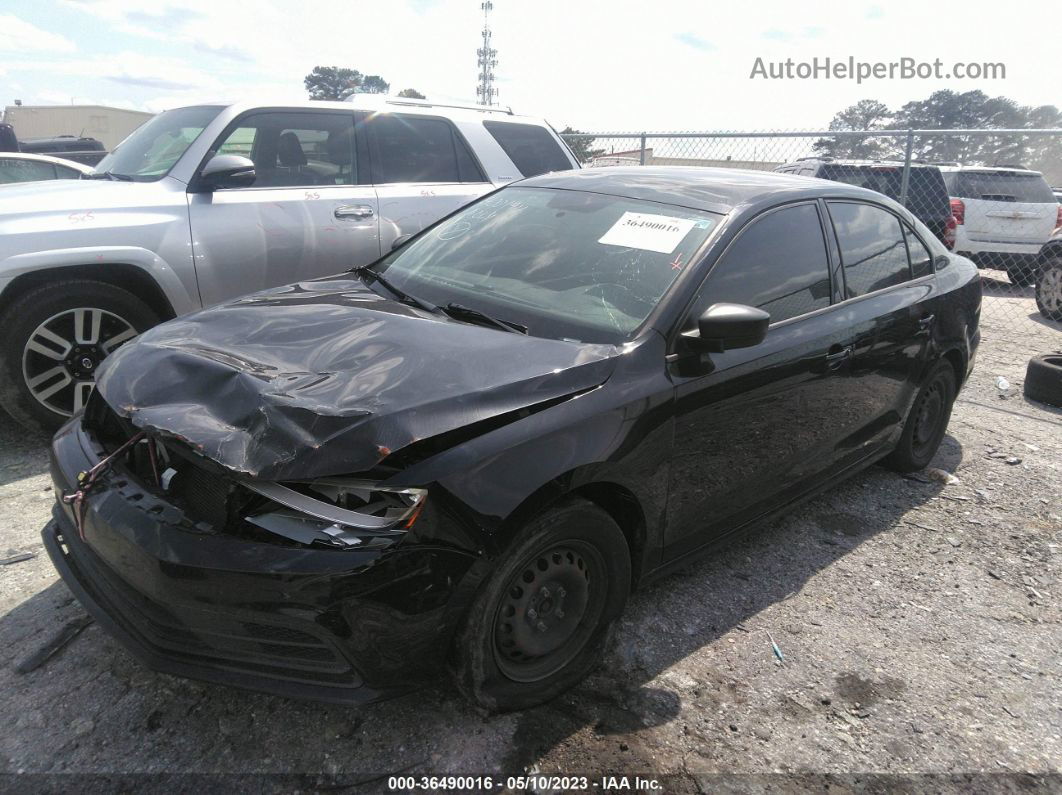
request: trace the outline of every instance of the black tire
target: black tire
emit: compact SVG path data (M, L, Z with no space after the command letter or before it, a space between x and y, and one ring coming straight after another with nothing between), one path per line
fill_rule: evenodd
M630 590L631 568L629 549L622 531L609 515L592 503L581 499L566 502L531 521L523 528L478 594L455 640L453 672L458 688L474 704L494 713L526 708L546 702L578 683L598 664L612 636L617 618L621 615Z
M1049 354L1031 358L1028 364L1023 389L1024 394L1027 398L1054 406L1062 407L1062 355L1056 354Z
M1056 321L1062 321L1062 258L1056 258L1045 263L1041 268L1036 281L1036 303L1041 314L1046 318Z
M912 405L899 440L894 450L883 461L884 466L899 472L911 472L925 468L934 457L945 435L957 390L957 383L954 370L948 361L940 360L931 368Z
M130 330L138 334L158 323L159 319L152 310L128 291L105 283L84 279L54 282L32 289L15 300L0 317L0 405L18 422L32 431L50 434L63 423L90 390L85 384L94 382L93 374L102 359L122 342ZM46 341L44 347L54 352L47 357L39 353L41 346L30 348L30 341L42 328L72 345L64 359L55 358L60 346ZM58 382L69 377L68 385L39 400L29 384L55 368L63 370L36 387L37 395L42 395ZM82 345L77 333L75 317L82 320L85 341L96 336L97 342ZM70 410L65 412L58 410L65 406ZM107 343L116 339L112 348Z

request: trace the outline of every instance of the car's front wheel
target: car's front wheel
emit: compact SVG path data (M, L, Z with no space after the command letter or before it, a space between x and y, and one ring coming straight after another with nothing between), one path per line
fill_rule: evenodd
M534 519L519 534L474 601L456 641L454 672L459 689L474 703L492 712L522 709L545 702L578 683L601 659L617 618L622 612L630 589L631 563L627 542L619 527L607 513L586 500L572 500Z
M900 472L911 472L925 468L932 460L945 436L958 386L954 370L948 361L940 360L935 363L915 398L907 418L897 446L883 462L887 467Z
M16 421L33 430L50 434L67 418L81 409L94 388L96 371L104 359L118 347L160 321L152 310L126 290L101 282L80 279L50 283L30 290L14 301L0 318L0 404Z
M1056 258L1044 264L1039 274L1036 285L1036 303L1041 314L1046 318L1057 321L1062 321L1062 258Z

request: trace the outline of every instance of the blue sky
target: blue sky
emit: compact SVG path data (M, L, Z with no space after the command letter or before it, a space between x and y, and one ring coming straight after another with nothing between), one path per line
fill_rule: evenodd
M835 111L862 98L875 98L895 107L939 88L980 89L1034 105L1058 101L1056 43L1042 30L1058 10L1054 2L975 0L945 7L907 0L886 3L826 0L802 4L768 1L741 4L659 0L649 3L554 0L494 0L493 24L501 102L519 111L543 115L555 124L599 130L793 129L825 126ZM478 0L391 0L384 2L317 0L163 0L149 4L119 0L6 0L0 7L0 105L21 98L25 104L100 103L154 110L197 101L260 96L303 96L302 77L316 64L344 65L385 76L395 91L411 86L436 99L473 98L481 16ZM754 58L808 60L814 56L888 61L907 56L923 60L1004 62L1006 80L878 80L858 85L853 81L750 80Z

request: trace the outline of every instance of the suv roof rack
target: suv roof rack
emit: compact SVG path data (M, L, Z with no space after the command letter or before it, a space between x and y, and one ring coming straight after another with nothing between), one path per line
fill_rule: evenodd
M515 115L511 107L487 106L475 104L455 102L436 102L425 99L394 97L387 95L375 95L369 102L373 104L379 104L428 108L432 107L470 110L485 113L499 113L507 115ZM363 94L354 94L345 101L350 102L364 103L367 96L374 96Z

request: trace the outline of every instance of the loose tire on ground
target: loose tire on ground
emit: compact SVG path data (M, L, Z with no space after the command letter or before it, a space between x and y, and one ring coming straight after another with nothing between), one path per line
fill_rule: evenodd
M1028 364L1023 388L1024 394L1027 398L1054 406L1062 407L1062 354L1049 354L1031 358Z
M896 448L884 459L883 464L889 468L899 472L911 472L925 468L935 455L945 435L957 390L957 383L954 370L948 361L940 360L934 364L918 393L912 405Z
M18 422L32 431L49 435L85 400L94 382L93 373L103 359L121 344L158 323L159 319L153 311L128 291L106 283L84 279L73 279L49 283L32 289L14 301L0 317L0 405ZM62 382L62 386L51 392L52 387Z
M630 552L622 531L608 514L587 500L573 499L537 517L525 526L479 592L454 642L453 675L459 689L471 702L493 713L533 707L553 698L582 680L601 659L629 594L631 575Z

